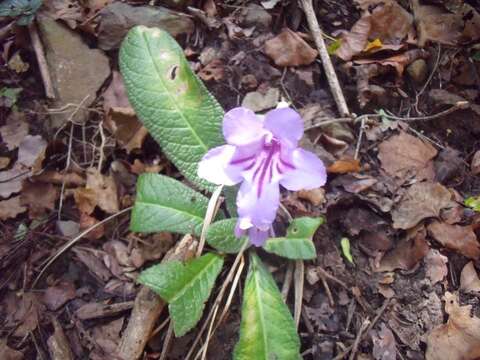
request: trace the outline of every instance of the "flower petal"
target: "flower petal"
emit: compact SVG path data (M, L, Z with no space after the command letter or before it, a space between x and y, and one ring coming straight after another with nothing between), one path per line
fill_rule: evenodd
M268 230L262 230L256 227L251 227L253 228L250 228L248 233L249 235L249 239L252 244L258 247L263 246L268 237Z
M243 168L242 166L234 165L230 164L232 159L236 153L236 147L231 145L224 145L210 149L204 156L198 165L198 176L208 181L219 185L221 184L229 186L239 183L242 179L241 173Z
M280 184L289 190L296 191L303 189L306 190L317 188L325 184L327 176L325 167L323 163L314 153L298 148L291 152L288 161L293 165L295 169L291 169L286 172L280 182Z
M253 111L243 107L237 107L227 112L224 117L223 124L223 135L228 144L235 145L246 145L253 142L259 141L265 133L261 119L257 117Z
M269 111L265 116L264 125L265 129L269 130L276 138L289 147L296 147L298 142L303 135L304 125L302 118L296 111L290 108L280 108Z
M244 180L239 190L237 198L237 209L239 216L242 220L240 223L240 227L249 222L255 227L257 227L261 230L268 230L275 219L280 200L280 195L279 186L277 182L265 184L261 193L260 197L258 197L258 190L256 185Z

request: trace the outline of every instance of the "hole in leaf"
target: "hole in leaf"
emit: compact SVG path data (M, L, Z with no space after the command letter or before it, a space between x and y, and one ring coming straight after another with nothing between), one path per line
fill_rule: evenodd
M174 65L171 69L169 74L170 80L175 80L175 79L178 74L178 70L179 66L178 65Z

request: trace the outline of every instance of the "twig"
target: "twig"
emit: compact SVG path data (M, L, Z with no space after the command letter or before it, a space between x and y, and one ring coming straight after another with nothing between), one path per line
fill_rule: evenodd
M305 13L309 27L313 37L321 59L329 85L331 90L339 112L341 116L348 116L350 113L337 76L329 55L327 48L322 35L323 33L320 27L313 8L312 0L299 0Z
M82 232L66 244L53 256L47 261L40 272L35 279L32 285L33 290L38 282L50 265L54 262L65 252L79 241L85 236L92 231L98 227L104 224L126 212L130 211L133 207L128 207L108 217L93 225L87 229Z
M342 281L331 275L325 270L321 267L320 266L316 266L316 270L321 273L324 277L335 282L341 286L348 291L351 292L350 288Z
M355 340L353 344L349 359L350 360L354 360L358 347L359 344L363 334L370 323L371 322L367 319L365 320L364 320L359 330Z
M210 224L214 218L219 208L220 203L219 202L220 196L223 189L223 185L216 188L211 197L209 201L202 228L201 233L199 245L197 249L196 257L200 256L203 250L205 243L207 231Z
M43 46L40 39L37 26L34 20L28 28L33 47L37 60L39 68L43 82L45 90L46 97L50 99L55 99L55 93L49 71L48 66L45 55Z
M99 124L99 131L101 139L101 142L99 150L100 155L99 156L99 160L97 168L98 172L102 172L101 171L103 165L104 157L104 149L106 140L103 128L103 119Z
M294 263L291 261L289 261L287 267L283 284L281 291L282 299L286 302L291 285L293 278Z
M66 163L64 172L65 171L66 173L69 169L71 161L71 156L72 148L73 136L74 124L75 123L71 122L70 126L70 132L69 136L68 149ZM62 183L59 202L58 213L58 218L59 222L61 220L61 216L63 205L64 194L66 182L66 177L64 177L62 181Z
M164 360L167 358L168 352L169 347L170 343L173 333L173 324L172 320L169 324L166 336L164 340L164 341L160 358L160 360Z
M358 157L360 150L363 136L365 124L365 117L363 117L361 121L360 129L359 133L356 147L354 155L354 160L358 159Z
M212 333L213 327L215 321L216 315L218 311L219 305L217 304L214 309L213 315L211 320L210 325L208 329L206 338L205 343L201 352L202 353L201 360L205 360L206 358L208 347Z
M386 299L381 308L378 310L377 314L364 333L364 335L368 334L373 328L377 322L381 317L388 306L390 301L390 299ZM353 345L351 345L345 349L342 353L336 356L333 360L340 360L344 358L353 348Z
M335 302L333 298L332 294L327 281L326 280L324 275L323 274L319 274L321 280L326 293L329 300L330 305L332 308L335 307Z
M117 355L123 359L136 360L142 356L145 346L149 339L154 328L156 322L166 304L160 297L146 286L142 286L135 299L134 305L127 327L117 348ZM191 235L185 235L180 242L163 257L162 262L174 260L179 260L184 261L193 257L198 243Z
M294 314L294 319L297 330L299 325L301 315L304 285L304 264L303 260L296 260L295 263L294 281L295 291Z

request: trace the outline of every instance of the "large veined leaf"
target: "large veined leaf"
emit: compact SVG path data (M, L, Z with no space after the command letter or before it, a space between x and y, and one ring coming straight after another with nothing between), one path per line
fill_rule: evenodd
M240 328L240 338L234 350L234 360L269 360L273 359L286 360L301 359L299 352L300 344L293 319L288 308L284 302L272 276L261 262L257 255L252 253L250 257L250 266L245 285L242 309L242 318Z
M238 219L234 218L221 220L213 223L209 226L206 236L206 242L217 250L221 252L228 253L238 253L244 245L248 240L247 237L237 238L234 233L235 226Z
M319 218L302 217L293 220L289 227L288 226L286 237L268 238L263 248L267 251L286 258L293 259L302 259L306 260L316 258L316 250L312 238L317 229L323 222L323 218Z
M153 232L167 231L185 234L187 233L200 234L208 204L208 199L201 194L184 185L178 181L163 175L155 174L143 174L138 178L137 185L137 192L135 204L131 216L130 228L132 231L148 233Z
M155 28L136 26L129 31L120 48L120 67L125 83L129 100L138 116L153 137L161 146L166 155L187 178L204 188L214 190L211 184L198 178L197 173L198 162L209 149L223 143L221 128L223 110L215 99L191 70L182 50L175 40L165 31Z
M208 253L199 258L195 259L183 264L179 261L172 261L153 266L142 272L138 279L139 282L147 286L160 295L168 304L170 316L173 322L175 335L182 336L196 325L202 315L204 307L215 281L223 266L223 258L217 254Z

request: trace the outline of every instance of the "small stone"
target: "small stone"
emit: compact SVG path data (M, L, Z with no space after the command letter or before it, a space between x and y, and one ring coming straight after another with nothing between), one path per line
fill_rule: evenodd
M415 83L420 84L424 83L427 77L428 70L426 61L423 59L418 59L413 62L407 67L407 71L409 75Z
M89 106L97 99L97 92L110 74L109 58L100 49L92 49L86 44L78 33L74 32L59 22L45 16L39 16L37 19L44 43L46 52L46 57L53 84L56 91L56 99L53 107L61 107L67 104L82 104L83 109ZM57 128L64 124L71 115L70 111L65 113L52 114L51 118L53 127ZM77 122L82 122L87 118L88 112L80 109L72 119Z
M258 91L247 93L242 102L242 106L247 108L255 112L259 112L265 110L273 108L277 105L280 95L279 89L275 88L269 88L264 95Z
M98 47L104 50L110 50L119 48L121 43L129 29L137 25L143 25L149 27L157 27L169 32L172 36L176 36L180 34L189 34L193 32L194 28L194 24L190 17L184 14L161 7L145 6L134 6L121 2L113 2L100 11L99 15L101 20L98 30Z
M272 17L263 7L256 4L250 4L244 11L244 16L243 20L242 25L249 27L254 26L262 28L268 28L272 21Z

